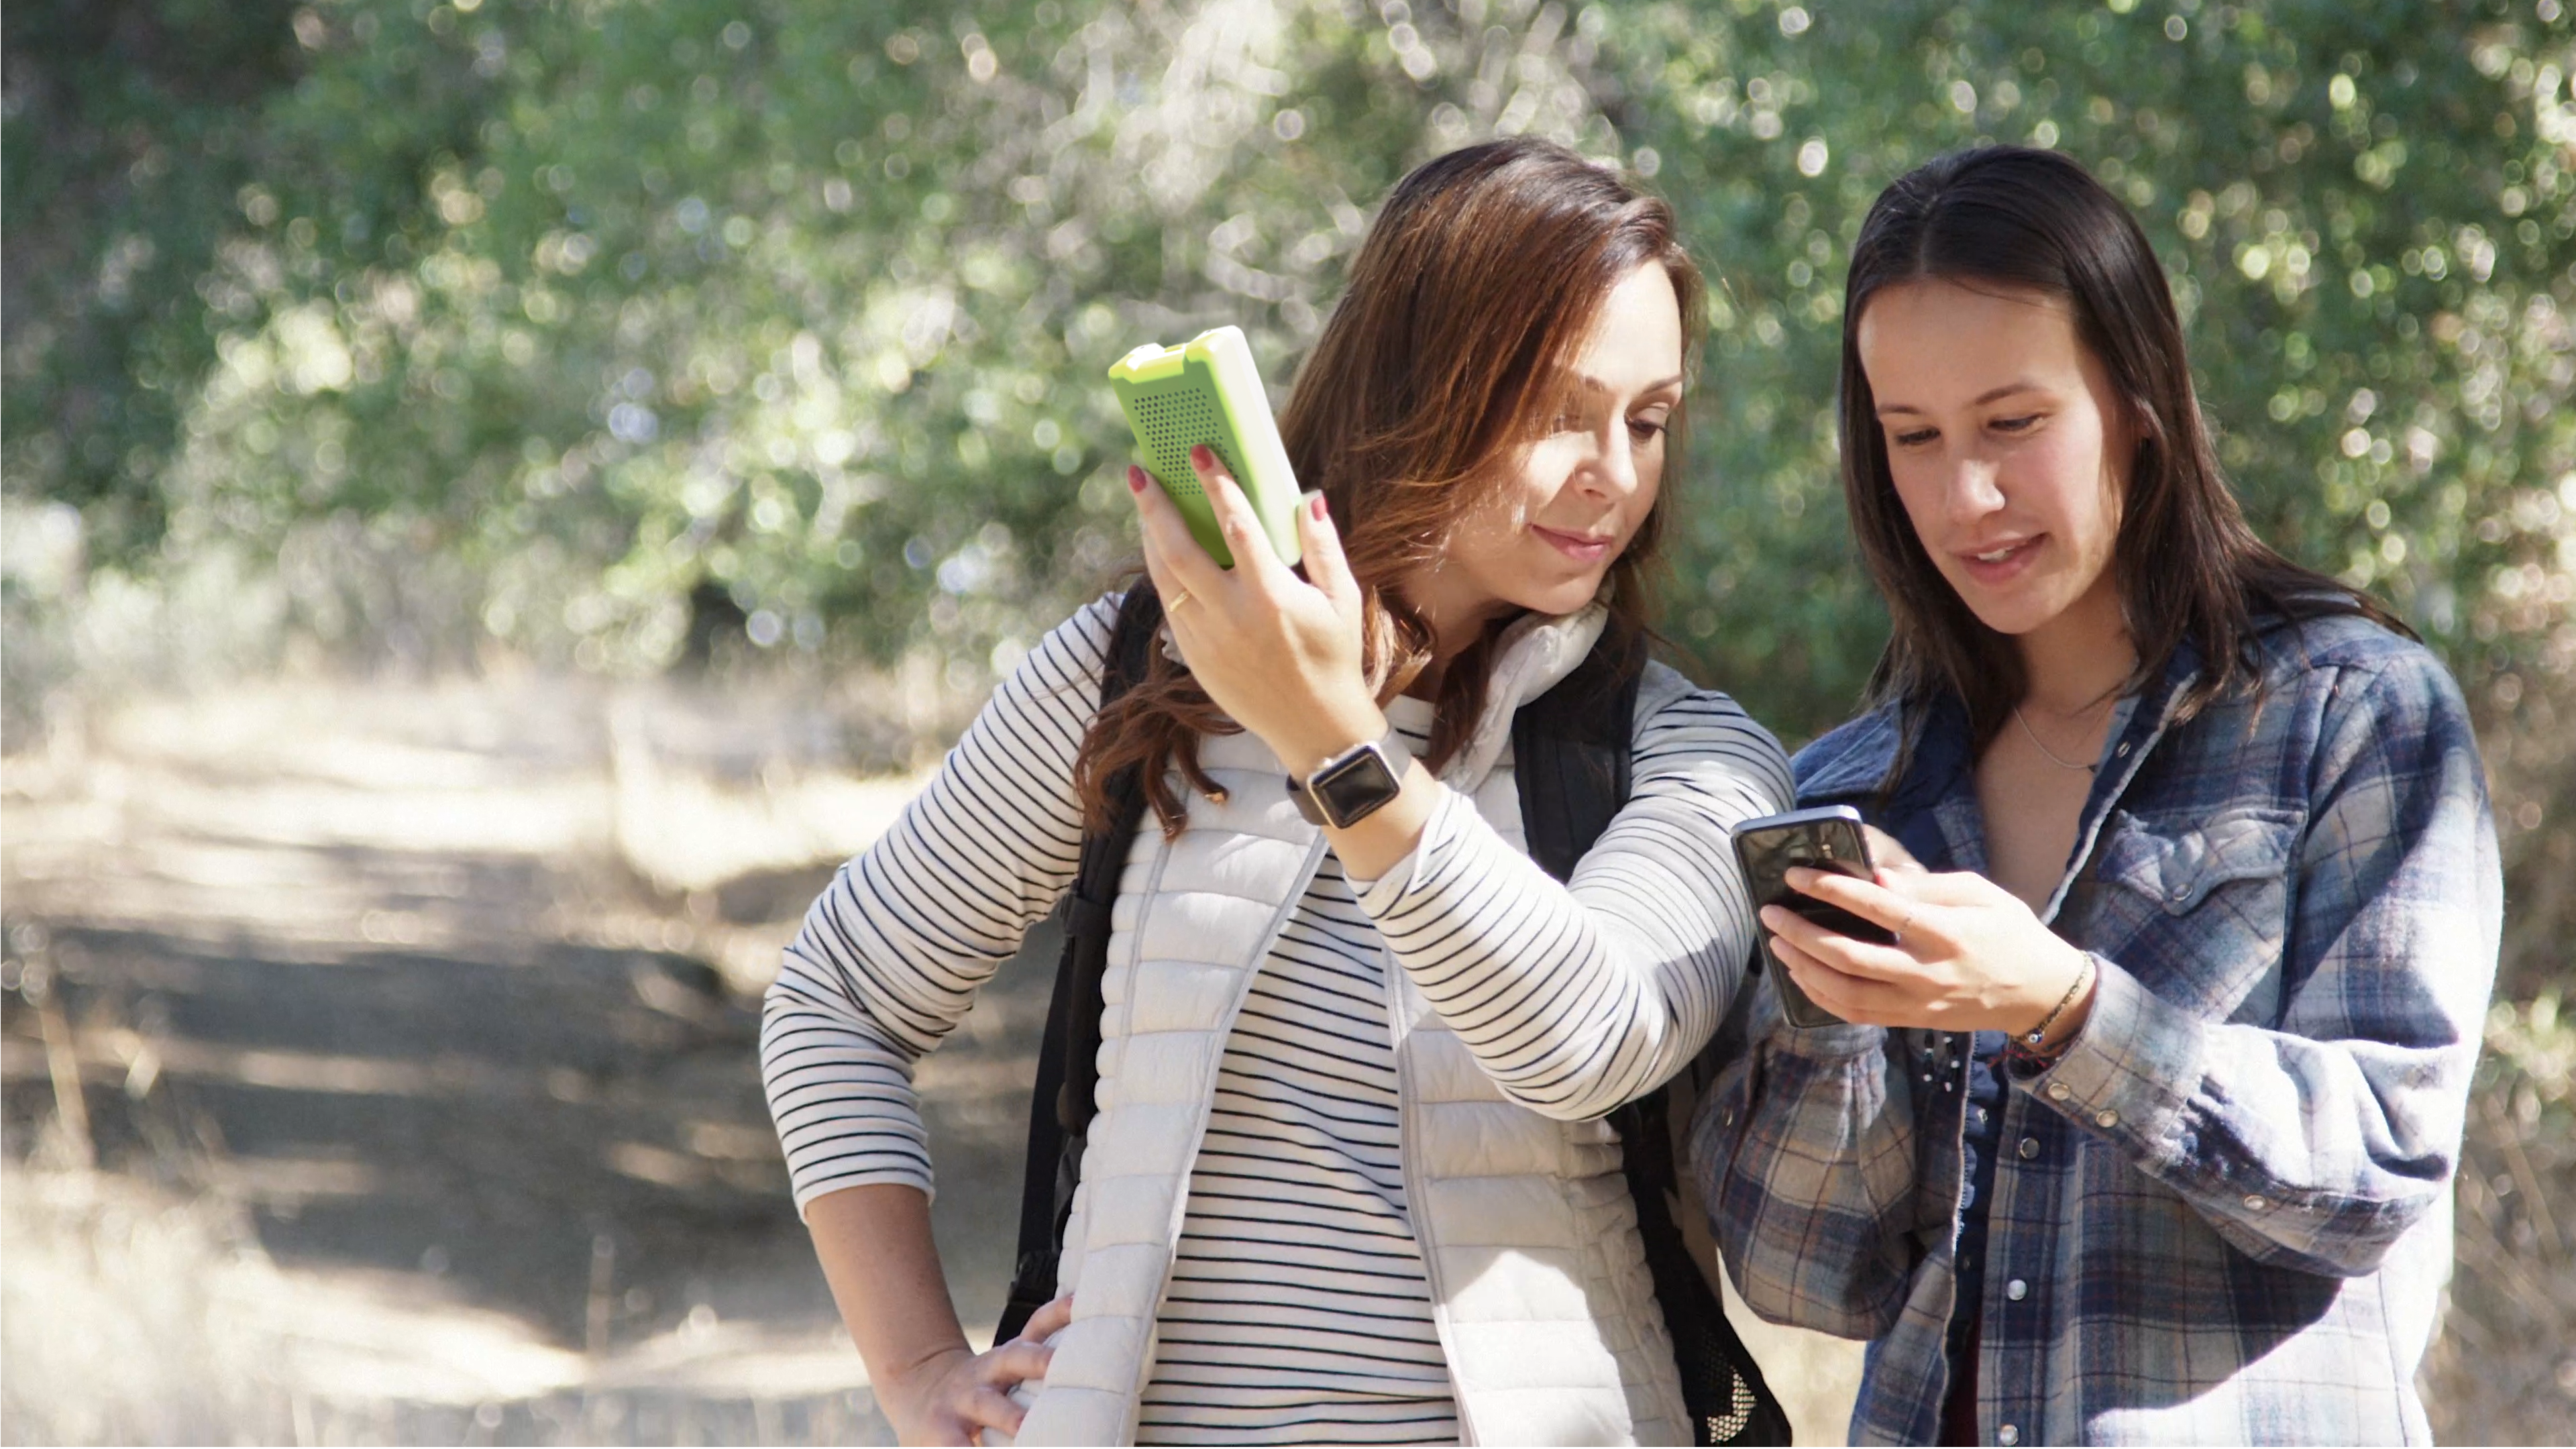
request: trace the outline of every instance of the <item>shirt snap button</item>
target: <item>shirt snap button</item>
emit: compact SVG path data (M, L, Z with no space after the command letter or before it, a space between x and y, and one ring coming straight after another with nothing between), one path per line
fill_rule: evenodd
M2115 1127L2118 1123L2119 1117L2116 1111L2106 1109L2096 1115L2095 1120L2098 1126L2105 1128Z
M2039 1154L2040 1146L2035 1137L2024 1137L2019 1143L2017 1148L2019 1156L2026 1160L2035 1159Z
M2008 1300L2018 1302L2026 1298L2028 1290L2026 1281L2017 1278L2009 1281L2006 1287L2006 1295Z
M2049 1085L2046 1090L2052 1100L2063 1102L2072 1095L2070 1087L2061 1081Z
M2259 1194L2250 1194L2243 1199L2243 1204L2248 1210L2260 1212L2267 1208L2269 1204L2266 1198Z
M2018 1443L2018 1431L2016 1425L2006 1424L2000 1427L1997 1432L1997 1442L2008 1447Z

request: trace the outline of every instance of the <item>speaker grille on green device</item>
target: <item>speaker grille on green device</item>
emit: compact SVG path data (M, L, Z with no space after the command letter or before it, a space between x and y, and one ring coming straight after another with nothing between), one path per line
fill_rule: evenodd
M1223 420L1212 398L1204 393L1194 391L1147 395L1136 400L1133 411L1155 465L1153 470L1171 495L1201 496L1202 490L1187 459L1190 446L1203 443L1212 449L1229 474L1240 482L1246 475L1224 440Z

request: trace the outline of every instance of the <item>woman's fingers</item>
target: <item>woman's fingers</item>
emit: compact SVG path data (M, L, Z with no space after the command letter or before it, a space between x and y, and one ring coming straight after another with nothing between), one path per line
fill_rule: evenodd
M1909 981L1920 977L1922 963L1901 948L1860 941L1825 928L1783 907L1774 905L1763 908L1760 921L1774 936L1843 973L1883 981Z
M1154 530L1148 526L1140 526L1140 544L1146 573L1156 595L1163 605L1167 621L1177 638L1181 631L1180 622L1170 619L1173 604L1185 592L1175 578Z
M1786 883L1804 895L1844 909L1890 931L1903 934L1933 925L1923 911L1923 902L1913 898L1915 884L1930 877L1897 873L1886 883L1805 867L1794 867L1786 873Z
M999 1345L978 1359L976 1374L978 1379L988 1386L1006 1391L1021 1382L1044 1379L1052 1356L1052 1349L1042 1343L1021 1337Z
M1352 574L1323 492L1313 491L1302 496L1296 513L1302 548L1302 560L1308 580L1338 607L1357 604L1360 592Z
M1137 501L1140 526L1140 545L1147 573L1160 595L1168 599L1174 586L1164 559L1159 539L1148 521L1148 504L1140 497ZM1139 477L1145 477L1143 470L1131 467L1128 474L1131 489L1136 488ZM1151 487L1150 477L1146 477L1144 486Z
M987 1428L1017 1434L1026 1410L1009 1393L1021 1383L1044 1380L1054 1350L1042 1341L1066 1326L1071 1320L1071 1298L1065 1294L1048 1303L1030 1318L1019 1336L973 1358L970 1371L949 1390L954 1412L968 1430L971 1442L981 1442L980 1430Z
M1873 864L1881 870L1897 870L1920 874L1927 873L1927 868L1896 838L1875 826L1864 824L1862 830Z
M1839 972L1791 943L1775 940L1773 951L1799 987L1813 1003L1845 1021L1857 1024L1868 1024L1874 990L1884 992L1884 986Z
M1238 575L1257 580L1264 586L1274 585L1287 576L1286 565L1280 560L1247 495L1209 447L1197 444L1190 451L1191 464L1211 505L1212 512L1234 558Z
M960 1417L971 1424L1016 1434L1025 1416L1025 1410L1004 1391L988 1386L979 1386L970 1393L959 1407Z
M1208 596L1222 585L1227 574L1195 540L1177 508L1149 473L1131 465L1128 481L1139 512L1141 534L1149 571L1167 608L1182 595Z
M1971 906L2014 905L2027 912L2028 907L1987 877L1967 870L1946 872L1926 872L1903 883L1900 889L1922 903L1933 906Z
M1072 1317L1072 1296L1068 1293L1060 1295L1036 1311L1021 1330L1019 1338L1035 1342L1043 1342L1070 1324Z

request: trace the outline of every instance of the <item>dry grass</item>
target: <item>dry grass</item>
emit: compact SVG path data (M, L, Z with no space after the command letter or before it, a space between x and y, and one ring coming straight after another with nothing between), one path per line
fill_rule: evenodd
M634 704L481 685L457 690L280 689L122 711L66 746L0 763L8 819L5 1084L10 1132L0 1179L0 1442L519 1442L526 1443L883 1442L890 1436L838 1331L785 1301L690 1308L681 1280L814 1277L768 1160L742 1155L757 1109L717 1119L721 1092L755 1092L748 1050L711 1025L763 981L826 860L864 840L908 788L834 774L821 751L741 739L791 710L666 698ZM2568 1442L2576 1419L2576 1019L2564 1007L2576 913L2576 737L2537 691L2487 728L2509 870L2508 941L2461 1172L2452 1308L2423 1377L2438 1436L2449 1442ZM341 1040L366 1005L363 972L399 990L406 962L446 972L443 1001L471 979L513 992L528 944L635 959L578 986L558 964L523 981L594 993L587 1019L645 1042L714 1033L664 1077L570 1072L546 1058L459 1075L416 1043L369 1052ZM1025 1054L1046 983L1003 981L921 1080L944 1168L940 1228L962 1308L989 1321L1006 1259ZM743 1223L734 1262L684 1234L652 1308L630 1314L630 1259L583 1323L580 1289L528 1291L513 1270L414 1272L430 1232L464 1254L453 1229L366 1216L459 1186L580 1197L561 1212L618 1217L626 1243L681 1208ZM253 1152L192 1113L304 1110L321 1100L391 1113L367 1121L452 1123L566 1114L558 1136L529 1135L523 1160L424 1164L364 1138ZM1857 1346L1752 1324L1747 1330L1806 1443L1837 1441L1857 1373ZM348 995L300 1041L238 1043L186 1031L190 1001L214 1002L219 977L307 981ZM352 1205L369 1242L318 1252L313 1217ZM665 968L694 956L739 993L728 1007ZM41 945L46 925L91 942L89 975L75 985L65 944ZM38 1010L39 963L57 967L60 1010ZM631 1114L594 1143L580 1132L612 1108ZM496 993L475 1010L506 1014L524 997Z
M0 1236L7 1244L5 1269L0 1269L0 1437L14 1443L211 1443L282 1440L294 1436L292 1405L263 1362L263 1345L231 1329L237 1305L266 1282L272 1271L246 1244L232 1217L210 1201L171 1199L77 1167L57 1170L10 1168L0 1179Z
M263 1250L244 1213L215 1192L174 1192L128 1177L71 1166L21 1165L0 1172L0 1233L8 1247L0 1278L0 1442L82 1444L295 1443L837 1443L890 1441L845 1338L827 1333L784 1333L694 1316L670 1332L599 1357L560 1347L525 1319L468 1303L425 1275L282 1268ZM39 1157L66 1157L58 1144Z

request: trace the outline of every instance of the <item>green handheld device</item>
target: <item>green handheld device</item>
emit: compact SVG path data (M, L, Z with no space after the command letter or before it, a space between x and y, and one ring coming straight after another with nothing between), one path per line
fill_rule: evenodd
M1231 568L1235 561L1218 528L1212 507L1188 460L1192 446L1206 444L1241 487L1279 558L1294 566L1302 554L1294 515L1300 494L1245 336L1236 326L1214 328L1177 347L1140 345L1109 370L1108 376L1128 420L1147 469L1178 506L1193 535L1220 566Z

